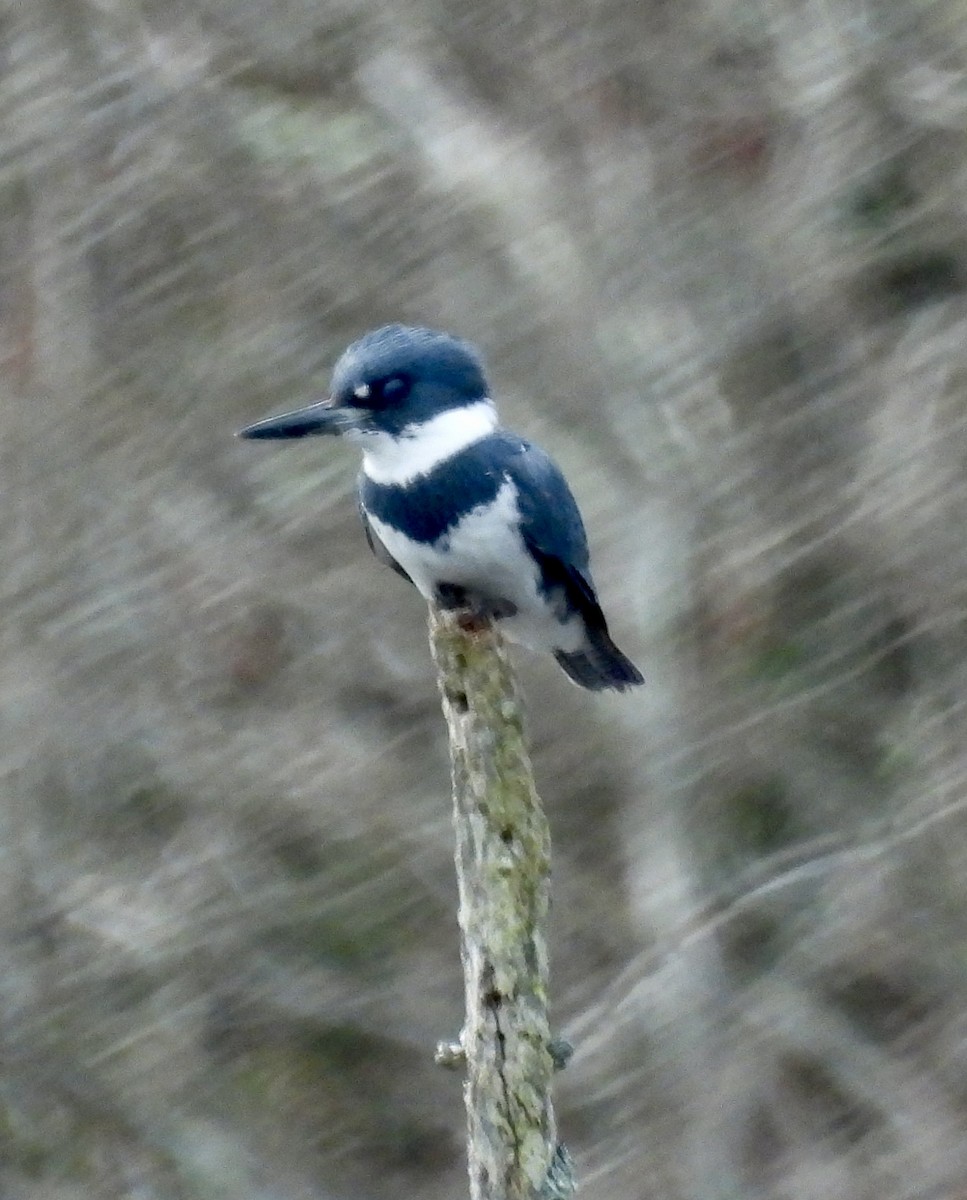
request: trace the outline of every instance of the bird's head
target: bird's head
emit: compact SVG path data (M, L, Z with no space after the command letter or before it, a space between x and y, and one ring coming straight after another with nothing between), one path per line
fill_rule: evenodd
M240 431L241 438L277 439L332 434L343 435L372 452L381 443L412 439L433 422L436 427L458 425L465 410L480 414L482 405L492 414L482 362L474 346L449 334L428 329L391 325L369 332L346 349L335 365L329 398L317 404L263 420Z

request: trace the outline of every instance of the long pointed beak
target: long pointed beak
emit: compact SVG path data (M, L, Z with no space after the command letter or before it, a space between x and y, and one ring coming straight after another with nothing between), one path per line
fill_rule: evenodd
M289 439L317 435L339 435L356 424L356 414L349 410L334 407L328 399L312 405L261 420L238 431L237 436L246 439Z

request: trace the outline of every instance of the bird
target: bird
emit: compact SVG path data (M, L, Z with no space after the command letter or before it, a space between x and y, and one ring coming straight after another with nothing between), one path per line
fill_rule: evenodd
M591 573L587 538L580 511L562 472L542 449L500 425L479 351L470 343L445 331L394 324L372 330L348 346L334 365L330 397L309 406L264 419L239 431L244 439L289 439L336 434L363 451L357 499L367 541L376 558L413 584L430 603L475 623L495 623L511 641L552 655L572 682L590 691L628 689L644 683L640 671L612 642Z

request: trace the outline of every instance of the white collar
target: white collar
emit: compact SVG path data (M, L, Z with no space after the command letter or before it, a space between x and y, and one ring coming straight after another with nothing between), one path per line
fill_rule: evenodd
M358 432L350 437L363 447L363 468L366 475L376 484L404 485L433 469L492 432L498 423L494 404L487 398L467 406L446 410L421 424L407 427L396 437L386 433Z

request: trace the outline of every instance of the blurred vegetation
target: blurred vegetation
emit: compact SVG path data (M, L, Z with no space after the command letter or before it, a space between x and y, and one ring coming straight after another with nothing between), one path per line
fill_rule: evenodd
M559 1083L559 1121L587 1195L691 1200L958 1197L967 1186L967 834L963 800L967 770L967 306L967 46L962 5L939 0L679 3L553 0L537 5L355 0L5 0L0 7L0 533L3 561L0 672L0 1193L18 1200L385 1200L465 1194L459 1081L432 1066L432 1048L462 1021L445 740L419 598L369 558L355 515L352 455L331 445L264 450L234 440L237 426L321 395L336 354L363 330L392 319L449 327L482 345L505 420L542 441L564 466L587 517L598 583L619 642L647 673L640 695L595 700L572 689L551 664L520 656L540 785L555 835L554 1020L578 1051Z

